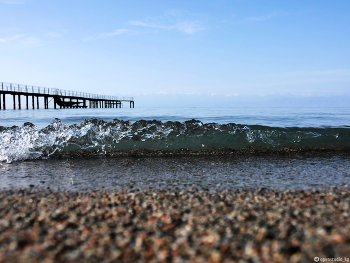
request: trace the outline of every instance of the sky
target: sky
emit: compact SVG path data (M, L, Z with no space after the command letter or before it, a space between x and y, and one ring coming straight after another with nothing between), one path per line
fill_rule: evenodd
M330 100L336 106L338 100L345 105L350 97L350 0L327 1L319 0L301 1L267 0L131 0L127 1L111 0L90 1L78 0L0 0L0 81L108 95L131 96L135 97L135 105L195 105L230 105L244 101L266 103L270 100L279 100L282 104L288 101L306 101L305 98L319 98L320 104Z

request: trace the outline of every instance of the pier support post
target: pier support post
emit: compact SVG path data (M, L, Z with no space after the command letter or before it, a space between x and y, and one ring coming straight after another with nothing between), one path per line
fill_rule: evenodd
M134 108L134 101L130 101L130 108Z
M34 94L32 97L32 109L35 109L34 102Z
M6 98L4 93L3 95L3 108L5 111L6 107Z
M50 97L46 96L46 109L49 109L49 98Z
M16 109L15 96L14 94L13 97L13 109Z
M28 95L26 95L26 109L28 110L29 109L28 102Z
M37 96L37 109L39 109L39 96Z
M21 109L21 98L19 94L18 97L18 109Z

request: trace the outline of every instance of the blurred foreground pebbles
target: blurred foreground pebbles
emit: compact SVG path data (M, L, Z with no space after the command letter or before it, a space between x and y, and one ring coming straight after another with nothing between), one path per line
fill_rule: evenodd
M305 190L281 191L262 189L255 191L200 191L195 189L185 190L157 190L105 192L63 192L28 189L24 190L5 190L0 192L0 262L164 262L314 262L314 257L327 258L350 257L350 190L313 191Z

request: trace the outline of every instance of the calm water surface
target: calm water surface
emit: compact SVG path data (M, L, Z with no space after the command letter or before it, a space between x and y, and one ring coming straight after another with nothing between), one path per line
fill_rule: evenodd
M56 118L61 119L63 123L69 125L81 123L85 119L97 118L106 121L117 119L133 121L141 120L178 121L182 122L187 120L194 119L199 120L205 123L232 123L252 125L261 125L273 127L339 127L350 126L350 108L258 108L233 108L136 108L132 109L128 108L116 109L69 109L10 110L4 110L0 111L0 126L8 127L15 125L20 126L26 122L30 122L41 128L45 127Z

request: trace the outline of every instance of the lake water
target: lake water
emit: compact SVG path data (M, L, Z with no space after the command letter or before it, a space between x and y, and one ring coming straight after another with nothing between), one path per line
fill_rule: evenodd
M199 120L205 123L218 123L222 124L229 123L233 123L249 125L260 125L274 127L350 127L350 108L257 108L253 107L249 108L192 108L137 108L131 109L127 108L113 109L59 109L20 110L4 110L0 111L0 126L10 127L14 125L21 126L26 122L30 122L41 128L45 127L56 118L58 118L67 125L78 124L86 119L96 118L107 122L116 119L134 121L141 120L180 121L180 122L193 119Z
M190 187L195 185L210 189L217 188L228 189L254 187L283 188L291 189L302 188L346 187L349 183L350 115L350 108L233 108L151 108L93 109L5 110L0 111L0 158L1 188L32 187L48 187L80 190L95 187L103 188L154 187ZM135 156L135 151L141 150L166 151L168 158ZM94 157L55 158L59 153L73 153L82 150L95 153ZM209 156L194 156L184 157L178 154L184 150L200 155L204 150ZM258 156L239 155L241 150L246 153L260 148ZM234 152L234 155L215 156L216 151ZM110 158L111 153L125 152L122 158ZM285 157L285 152L297 152L293 156ZM326 156L318 155L326 150Z

